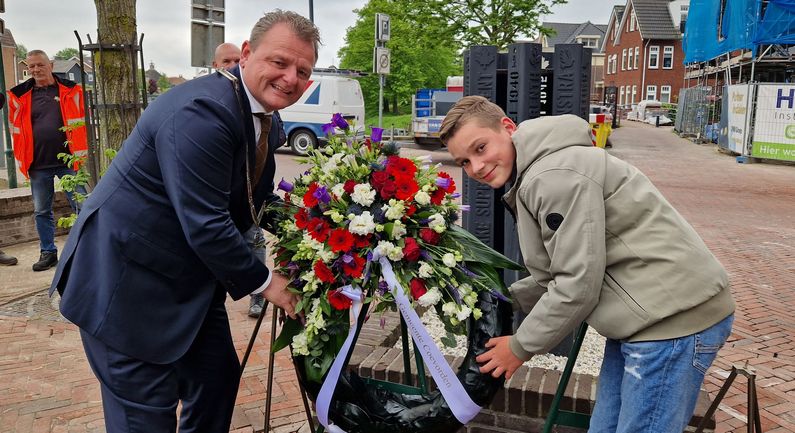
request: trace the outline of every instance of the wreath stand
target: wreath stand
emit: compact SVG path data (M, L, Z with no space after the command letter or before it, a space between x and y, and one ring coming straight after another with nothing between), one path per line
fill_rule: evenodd
M559 425L586 429L589 427L590 415L571 411L566 411L558 409L569 381L578 355L585 337L588 327L587 323L583 322L580 325L575 334L575 339L568 355L567 362L563 372L547 417L545 423L542 433L550 433L554 425Z

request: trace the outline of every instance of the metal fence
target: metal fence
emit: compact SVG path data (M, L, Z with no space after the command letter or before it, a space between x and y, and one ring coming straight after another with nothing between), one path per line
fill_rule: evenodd
M674 129L681 134L693 135L699 138L705 136L706 126L712 122L713 110L713 102L708 99L712 88L708 86L698 86L680 90Z

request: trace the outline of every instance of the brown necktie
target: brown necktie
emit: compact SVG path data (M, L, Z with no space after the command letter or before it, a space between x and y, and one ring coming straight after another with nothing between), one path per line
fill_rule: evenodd
M268 152L268 137L272 122L272 115L261 113L253 113L261 122L261 128L260 135L258 140L255 155L255 162L254 175L252 181L256 185L259 181L265 166Z

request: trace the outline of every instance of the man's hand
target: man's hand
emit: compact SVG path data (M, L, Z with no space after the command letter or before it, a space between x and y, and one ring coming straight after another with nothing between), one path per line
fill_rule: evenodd
M486 344L486 348L492 348L489 351L477 357L476 362L484 364L480 369L480 373L491 373L492 377L499 378L504 372L506 380L511 378L512 374L525 362L515 356L510 347L509 342L510 336L491 338Z
M270 285L264 290L263 295L267 301L274 305L283 309L291 318L295 319L296 317L295 307L299 300L298 296L290 292L287 288L289 281L285 276L273 271Z

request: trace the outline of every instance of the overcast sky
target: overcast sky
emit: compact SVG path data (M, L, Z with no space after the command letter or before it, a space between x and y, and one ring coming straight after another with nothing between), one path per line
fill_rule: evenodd
M96 13L94 0L7 0L5 14L0 15L12 32L17 43L22 44L28 49L42 49L52 56L62 48L78 46L74 33L76 29L86 45L88 35L96 42ZM170 76L182 75L188 78L196 75L197 69L190 66L190 10L191 0L137 0L137 20L138 32L144 34L144 56L146 64L153 62L157 70ZM356 15L351 11L366 4L366 0L314 0L314 19L320 30L324 44L321 48L317 66L322 67L338 64L337 52L343 43L346 29L355 23ZM239 44L246 39L256 19L265 12L274 8L291 9L308 17L309 13L309 0L226 0L226 41ZM588 20L597 24L606 24L614 4L626 4L620 0L569 0L568 4L556 6L552 15L544 17L544 21L567 22L583 22Z

